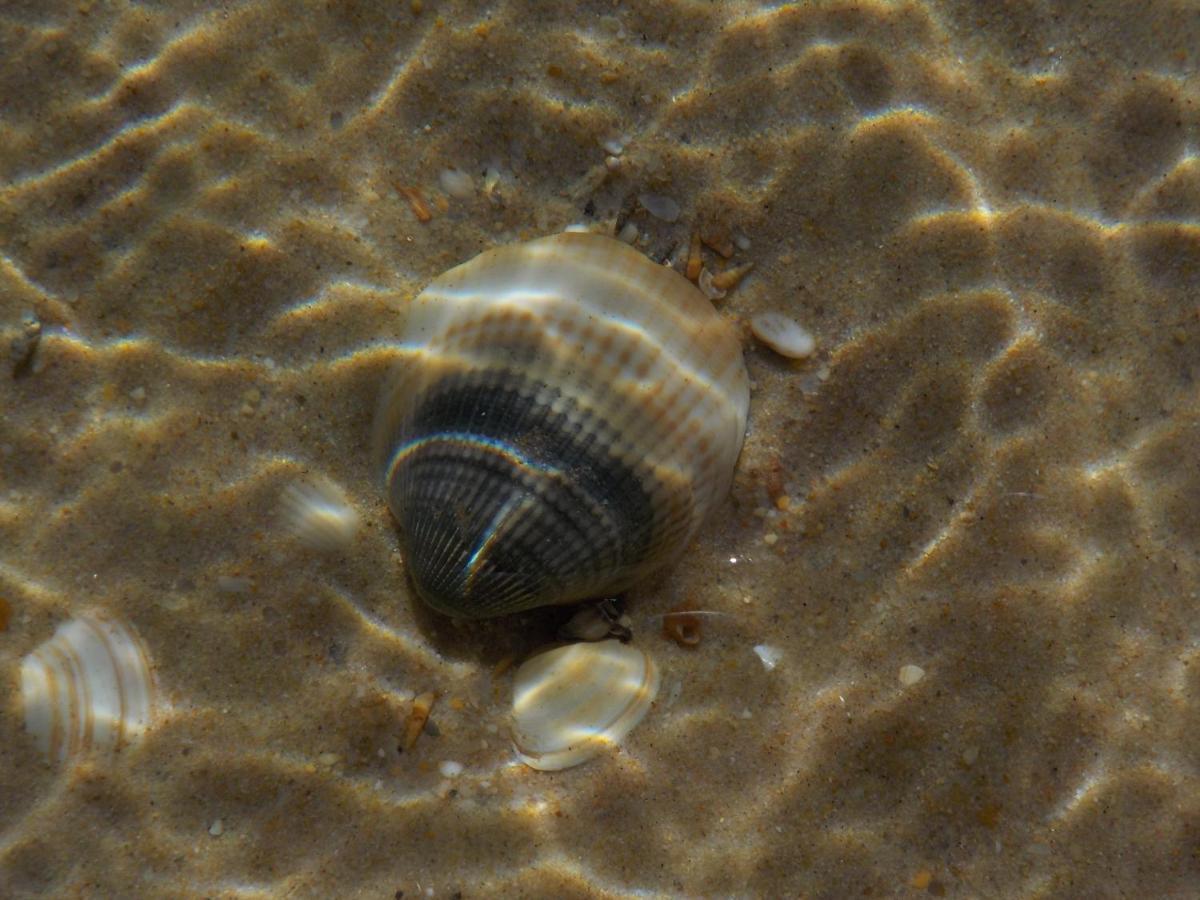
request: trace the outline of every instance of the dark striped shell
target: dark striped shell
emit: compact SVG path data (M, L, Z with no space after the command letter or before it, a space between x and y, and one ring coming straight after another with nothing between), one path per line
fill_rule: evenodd
M388 503L397 521L403 557L416 589L427 604L449 615L475 618L614 595L676 558L728 491L745 430L749 399L748 380L737 336L689 281L616 239L582 233L567 233L489 251L435 279L411 304L404 330L405 351L382 395L376 426L376 446Z

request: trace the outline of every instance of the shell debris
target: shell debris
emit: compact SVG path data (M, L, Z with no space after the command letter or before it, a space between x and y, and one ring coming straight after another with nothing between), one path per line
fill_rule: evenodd
M704 296L711 300L721 299L725 297L726 291L720 289L715 286L713 273L705 267L701 267L697 284Z
M21 694L26 728L47 758L60 762L90 752L118 751L140 737L150 727L156 711L156 691L150 659L137 633L128 625L98 614L86 614L60 625L52 636L20 661Z
M436 700L436 695L432 692L427 692L419 695L414 699L405 723L405 729L400 746L402 750L407 751L412 748L426 727L432 709Z
M323 552L334 552L346 549L357 535L360 524L359 516L343 490L326 476L318 476L305 481L288 485L281 494L281 506L285 525L301 544L311 549Z
M446 194L459 200L468 200L475 194L475 184L473 179L467 172L454 168L445 168L439 174L439 185Z
M776 668L783 656L782 650L774 646L765 644L754 645L753 650L758 657L765 670L770 671Z
M659 670L650 656L640 649L614 640L595 643L581 643L558 647L530 658L517 670L514 686L513 707L513 743L521 762L538 771L555 771L576 766L619 744L645 716L658 693L660 682Z
M703 261L701 255L701 240L698 232L693 231L691 238L688 258L686 268L686 277L694 283L698 280L701 270Z
M795 320L776 312L759 313L751 319L751 330L756 338L765 345L782 356L792 359L802 359L811 356L815 349L815 338Z
M723 293L735 288L754 267L753 261L727 269L712 276L712 286Z
M729 259L733 256L734 250L734 244L727 234L722 231L707 230L701 234L701 239L705 245L725 259Z
M673 641L680 646L689 649L693 649L700 645L702 637L701 617L695 613L690 604L686 603L678 606L664 614L662 618L662 633L664 637Z
M396 186L399 192L407 200L412 211L420 223L428 223L433 217L432 212L420 189L412 186Z

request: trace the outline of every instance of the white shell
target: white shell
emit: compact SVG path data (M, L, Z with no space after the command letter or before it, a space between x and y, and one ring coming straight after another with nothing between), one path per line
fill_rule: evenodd
M489 251L437 278L407 305L401 356L381 399L375 434L376 455L408 570L419 595L434 608L455 616L482 617L618 594L676 559L728 492L746 427L750 391L740 343L729 325L689 281L619 241L594 234L566 233Z
M548 772L579 765L618 743L642 720L658 693L660 681L657 666L645 652L614 640L593 643L577 643L553 649L527 660L516 672L513 705L513 742L521 761L532 768Z
M794 320L779 313L767 312L754 316L751 321L751 329L756 338L777 353L788 358L801 359L809 356L815 351L815 339L810 333Z
M342 489L327 477L319 476L311 480L289 484L281 494L281 503L286 526L302 544L311 549L323 552L333 552L346 549L356 537L359 526L359 516Z
M23 658L20 665L21 689L26 728L50 760L60 762L89 751L116 751L140 736L150 724L155 708L155 688L149 659L139 638L131 628L118 622L92 615L85 615L61 625L52 637Z

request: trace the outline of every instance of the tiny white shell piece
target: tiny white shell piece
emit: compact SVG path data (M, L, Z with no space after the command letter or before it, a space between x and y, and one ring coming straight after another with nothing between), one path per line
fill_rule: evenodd
M542 653L526 661L516 672L513 705L513 742L521 761L533 769L553 772L580 764L618 743L642 720L657 695L660 683L658 668L645 652L614 640L604 642L571 644Z
M751 321L751 329L756 338L778 354L790 358L799 359L809 357L815 350L815 338L795 320L775 312L767 312L754 316Z
M125 624L92 615L85 615L61 625L52 637L23 658L20 665L21 688L26 728L50 760L60 762L91 751L116 751L142 735L151 722L155 707L155 687L149 659L137 634Z

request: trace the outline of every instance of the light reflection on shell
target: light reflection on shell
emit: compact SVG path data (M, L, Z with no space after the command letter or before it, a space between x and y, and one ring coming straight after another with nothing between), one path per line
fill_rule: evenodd
M92 751L116 751L137 738L148 728L155 710L156 694L150 661L137 634L127 625L96 615L84 615L61 625L52 637L23 658L20 665L21 689L26 728L49 759L59 762Z
M593 234L567 233L490 251L440 276L411 303L404 331L405 355L382 394L374 443L390 508L396 518L405 562L419 595L434 608L454 616L481 617L617 594L676 558L727 492L744 435L749 401L748 378L737 336L693 284L619 241Z
M553 771L575 766L620 743L645 716L658 693L660 680L656 663L641 649L613 640L594 643L577 643L553 649L528 659L516 672L513 703L513 744L522 762L536 770Z

